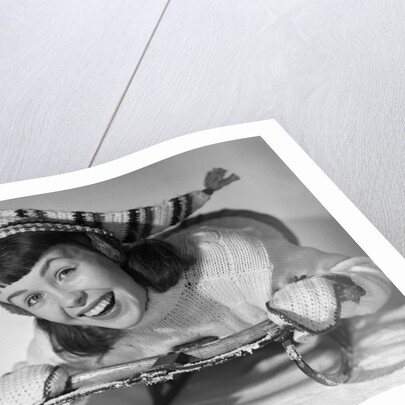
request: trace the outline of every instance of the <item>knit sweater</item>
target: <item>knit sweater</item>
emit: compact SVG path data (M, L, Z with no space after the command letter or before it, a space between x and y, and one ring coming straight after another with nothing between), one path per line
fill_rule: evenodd
M292 281L294 277L309 276L319 274L345 274L366 291L359 303L349 303L341 313L344 318L375 312L385 302L391 291L391 283L368 258L350 258L340 255L325 253L313 248L300 247L289 243L275 230L269 235L264 236L251 229L236 230L203 227L193 231L185 231L179 235L172 236L167 240L176 246L181 253L195 256L196 261L183 276L177 285L163 294L149 289L149 303L144 316L138 324L127 331L126 335L118 341L113 349L100 359L92 358L62 358L53 354L48 339L40 330L29 350L29 363L36 364L41 363L58 364L66 361L75 370L91 369L165 353L175 346L206 336L222 337L239 331L267 319L266 303L276 292Z

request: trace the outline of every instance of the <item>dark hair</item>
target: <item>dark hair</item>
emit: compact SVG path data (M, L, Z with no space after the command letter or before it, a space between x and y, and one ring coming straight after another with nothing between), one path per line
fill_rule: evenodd
M121 248L122 259L120 266L126 272L138 283L148 288L152 288L159 292L163 292L176 285L184 271L188 269L195 259L188 256L183 256L178 253L174 246L164 241L156 239L147 239ZM101 253L93 246L91 240L86 234L77 232L27 232L9 236L0 241L0 283L11 284L28 274L37 261L50 249L59 244L69 244ZM75 355L105 355L113 346L126 332L121 330L90 326L74 326L57 323L42 319L36 319L37 325L49 335L53 350L57 353L69 353ZM14 313L26 315L32 314L11 304L0 303L6 309Z

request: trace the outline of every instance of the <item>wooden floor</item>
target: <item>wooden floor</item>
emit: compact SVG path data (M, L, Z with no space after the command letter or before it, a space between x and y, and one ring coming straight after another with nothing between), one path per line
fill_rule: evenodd
M0 183L73 171L107 162L167 139L203 129L270 118L275 118L376 225L396 248L405 254L405 223L403 216L405 205L404 157L405 153L405 76L402 71L405 61L405 3L401 0L355 0L348 2L337 0L123 0L19 1L5 0L0 5Z

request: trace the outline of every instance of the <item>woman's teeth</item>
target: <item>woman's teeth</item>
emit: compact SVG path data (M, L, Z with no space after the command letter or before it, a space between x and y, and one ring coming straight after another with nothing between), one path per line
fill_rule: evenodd
M89 311L86 312L82 315L89 317L94 317L98 316L102 314L111 308L114 304L113 294L109 293L108 295L93 308Z

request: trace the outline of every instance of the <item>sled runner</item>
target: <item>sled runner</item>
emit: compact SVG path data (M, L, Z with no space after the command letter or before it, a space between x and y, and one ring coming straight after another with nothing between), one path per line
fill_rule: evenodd
M71 377L65 394L44 403L48 405L58 405L67 404L72 400L111 389L126 388L138 383L151 384L168 383L170 388L162 398L155 392L155 404L168 404L171 399L169 394L177 393L185 379L173 380L184 373L200 370L204 367L215 365L237 357L251 353L269 343L274 342L280 342L286 350L291 360L307 375L319 383L329 386L334 386L345 382L350 378L351 362L351 348L346 338L338 341L341 345L341 363L339 368L335 373L327 374L312 369L301 356L290 339L291 331L276 327L268 320L244 331L226 338L184 349L180 349L162 356L143 359L138 361L89 372L78 374ZM170 381L175 381L171 388ZM338 334L342 336L342 331Z

